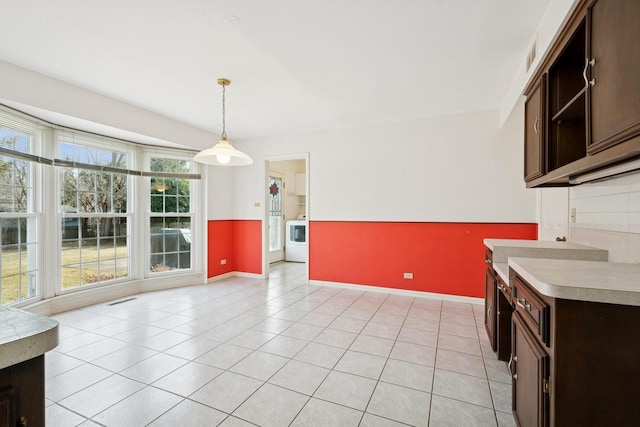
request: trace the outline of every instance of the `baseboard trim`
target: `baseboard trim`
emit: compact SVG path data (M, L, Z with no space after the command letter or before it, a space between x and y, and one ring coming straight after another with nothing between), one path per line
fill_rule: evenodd
M264 280L264 276L260 274L241 272L233 271L210 277L207 279L207 283L212 283L220 281L228 278L235 277L251 278L253 279Z
M165 277L157 277L125 282L66 293L47 299L35 302L19 308L43 316L49 316L66 311L123 298L145 292L205 284L203 273L189 273L181 275L173 275Z
M428 292L382 287L367 285L343 283L341 282L333 282L314 280L309 280L309 284L346 289L356 289L368 292L388 293L396 295L444 300L448 301L475 304L484 304L484 299L480 298Z

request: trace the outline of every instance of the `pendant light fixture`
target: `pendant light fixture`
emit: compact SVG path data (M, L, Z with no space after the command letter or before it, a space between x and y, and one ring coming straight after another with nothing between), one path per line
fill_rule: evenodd
M217 83L222 86L222 131L219 142L215 145L196 154L194 160L201 163L220 166L240 166L252 164L253 160L245 153L236 149L228 142L225 127L225 88L230 84L230 80L223 78L218 78Z

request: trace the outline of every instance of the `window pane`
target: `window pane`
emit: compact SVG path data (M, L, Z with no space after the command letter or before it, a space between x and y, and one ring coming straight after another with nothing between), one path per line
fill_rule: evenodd
M87 169L66 167L60 169L59 176L61 184L61 198L60 203L64 212L109 213L122 213L127 212L127 189L128 181L126 175L117 173L97 171ZM66 160L95 165L108 166L127 169L128 157L126 153L95 148L64 142L59 143L60 151L60 157Z
M66 142L68 135L62 134L58 137L59 143L60 158L70 161L94 165L108 166L126 169L128 165L128 158L127 153L109 150L83 145ZM71 138L88 143L103 143L103 141L94 141L87 137L72 135Z
M27 154L32 152L32 135L11 128L3 127L0 123L0 147L9 149Z
M31 193L32 189L30 185L30 162L13 158L8 156L0 156L0 210L3 212L28 212Z
M68 289L84 285L111 281L129 275L129 268L127 224L127 217L95 217L63 218L62 223L63 242L62 247L62 289Z
M190 180L184 179L177 179L151 178L151 212L178 213L186 213L190 212Z
M150 236L151 240L150 253L150 270L153 272L160 272L178 269L191 269L191 219L187 217L171 218L150 218Z
M2 218L0 222L0 231L2 242L0 246L0 281L2 289L0 300L1 304L11 304L27 298L37 297L37 249L34 230L35 218Z

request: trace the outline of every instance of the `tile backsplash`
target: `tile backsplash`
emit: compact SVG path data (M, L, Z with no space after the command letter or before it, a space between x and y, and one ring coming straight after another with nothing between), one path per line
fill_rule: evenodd
M609 262L640 262L640 172L629 175L600 182L583 184L569 189L569 202L570 214L576 218L570 220L570 235L572 241L598 247L609 250Z

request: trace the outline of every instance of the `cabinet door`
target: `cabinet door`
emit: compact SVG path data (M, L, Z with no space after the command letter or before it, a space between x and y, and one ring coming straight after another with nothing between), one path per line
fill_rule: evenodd
M485 328L487 332L488 338L494 352L497 350L496 322L497 322L496 303L496 294L497 280L492 268L488 266L485 276Z
M511 354L511 318L513 310L507 290L509 288L499 280L498 284L499 289L496 296L497 318L495 336L496 334L498 360L505 361L509 361Z
M588 152L591 154L640 134L640 0L598 0L593 2L590 9L590 60L595 62L589 68L591 84L589 93L590 113L590 134Z
M545 162L544 137L546 127L544 122L545 90L545 76L543 75L538 83L527 97L525 105L525 128L524 177L525 181L529 181L539 177L545 173L544 162Z
M512 318L512 359L510 366L513 375L512 384L512 400L514 416L520 427L539 427L548 425L549 403L549 396L545 390L545 383L549 376L549 357L542 346L525 324L519 313L514 311Z

